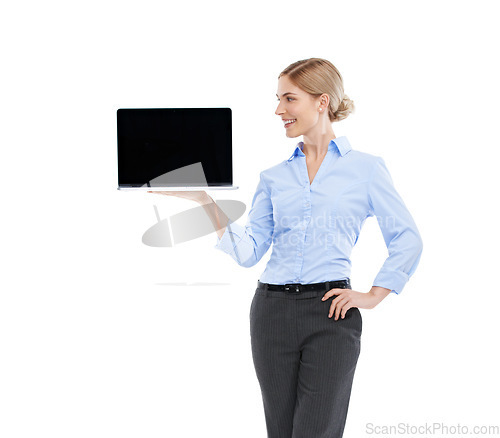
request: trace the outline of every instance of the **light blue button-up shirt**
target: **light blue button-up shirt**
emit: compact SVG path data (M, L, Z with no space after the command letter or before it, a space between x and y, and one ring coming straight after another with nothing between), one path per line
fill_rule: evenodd
M380 157L352 149L346 137L341 136L330 141L327 152L311 184L306 163L306 157L302 150L303 142L299 142L290 158L260 173L260 178L244 228L235 222L228 225L221 239L217 236L216 248L228 253L240 266L249 267L257 264L273 243L272 254L259 280L264 283L280 284L295 283L309 284L350 278L351 268L350 256L366 218L376 216L388 250L388 256L374 280L373 285L383 287L399 294L419 264L423 245L418 229L409 211L395 188L384 160Z

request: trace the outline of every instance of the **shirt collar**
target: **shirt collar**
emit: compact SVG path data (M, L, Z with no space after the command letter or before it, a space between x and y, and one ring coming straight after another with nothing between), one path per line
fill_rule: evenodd
M328 148L329 152L331 150L338 149L341 156L346 155L352 149L350 144L346 136L342 136L331 140L329 143ZM292 161L294 157L299 156L305 156L302 150L304 143L300 141L296 146L296 147L293 153L288 160L288 162Z

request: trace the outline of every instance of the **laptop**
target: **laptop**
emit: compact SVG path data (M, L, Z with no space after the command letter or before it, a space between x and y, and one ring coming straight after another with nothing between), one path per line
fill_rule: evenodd
M118 176L118 190L176 191L191 190L234 190L240 187L233 185L232 156L232 121L230 108L121 108L117 110Z

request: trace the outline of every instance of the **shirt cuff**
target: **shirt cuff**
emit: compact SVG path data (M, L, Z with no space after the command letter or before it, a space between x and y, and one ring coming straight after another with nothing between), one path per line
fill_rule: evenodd
M378 273L373 283L373 286L383 287L389 289L391 289L391 293L400 294L409 279L409 276L403 272L397 271L385 271L383 270Z
M217 242L214 248L218 249L230 255L235 249L235 247L241 239L245 231L241 226L236 223L232 223L226 227L221 239L216 233ZM233 238L235 242L233 245Z

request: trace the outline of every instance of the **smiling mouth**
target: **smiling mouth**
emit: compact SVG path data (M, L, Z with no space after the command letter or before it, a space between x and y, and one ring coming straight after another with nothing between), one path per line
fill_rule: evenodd
M296 121L296 119L286 119L288 120L284 120L284 127L287 128L294 124Z

